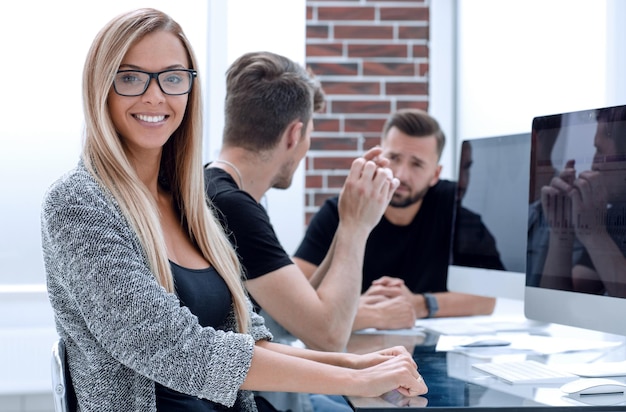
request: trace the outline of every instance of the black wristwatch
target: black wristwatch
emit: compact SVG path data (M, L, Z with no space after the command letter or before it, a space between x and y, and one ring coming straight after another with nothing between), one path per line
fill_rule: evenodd
M428 293L424 293L422 294L425 300L426 306L428 310L428 316L426 317L431 318L435 316L435 315L439 309L438 303L436 297L432 294Z

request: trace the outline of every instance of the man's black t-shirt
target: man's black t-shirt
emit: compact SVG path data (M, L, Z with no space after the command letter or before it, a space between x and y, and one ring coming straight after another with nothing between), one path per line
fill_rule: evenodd
M456 187L455 183L441 179L436 185L429 189L417 214L408 226L395 226L383 216L380 222L371 232L366 245L363 272L362 292L366 291L373 281L383 276L390 276L403 279L408 288L414 293L446 291L447 271L449 260ZM339 222L338 205L338 197L327 200L310 222L305 237L294 255L317 266L322 262L330 246Z
M216 213L238 254L247 279L254 279L293 263L290 257L285 251L278 240L266 210L251 196L246 192L239 189L236 183L228 173L218 168L205 168L204 173L206 194L217 210Z

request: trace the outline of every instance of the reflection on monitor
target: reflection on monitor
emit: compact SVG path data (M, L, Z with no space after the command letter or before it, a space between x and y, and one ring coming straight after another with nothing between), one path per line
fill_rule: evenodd
M451 263L448 269L448 290L484 296L500 297L524 300L528 200L528 184L530 156L530 133L465 140L462 144L459 164L457 204L452 244Z
M531 151L530 198L525 305L526 316L531 319L591 329L614 334L626 335L626 323L623 318L626 308L626 106L611 107L538 117L533 120Z

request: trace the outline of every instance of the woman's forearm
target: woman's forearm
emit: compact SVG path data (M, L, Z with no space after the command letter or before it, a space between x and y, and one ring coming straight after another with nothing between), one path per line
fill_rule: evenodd
M347 368L312 360L306 357L328 356L341 358L340 354L326 354L292 347L278 348L271 344L255 344L254 352L249 370L241 389L265 391L299 392L374 397L392 390L397 390L408 396L415 396L427 392L427 387L417 371L416 365L408 352L391 349L381 351L374 356L382 361L373 361L370 366L359 369Z
M255 345L276 352L330 365L352 368L356 367L356 355L348 353L335 352L319 351L311 350L283 344L265 341L260 341Z

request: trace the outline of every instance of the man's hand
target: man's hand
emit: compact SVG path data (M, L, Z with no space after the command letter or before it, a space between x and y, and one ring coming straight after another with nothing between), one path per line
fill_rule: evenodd
M379 221L388 205L395 190L399 184L398 179L393 177L391 170L386 167L388 160L380 156L382 152L380 148L373 148L363 156L354 160L340 195L338 205L340 221L352 228L363 228L369 232Z
M412 328L415 324L416 317L412 303L403 296L398 296L390 298L380 295L362 295L359 302L359 312L372 314L372 323L370 327L383 330L402 329L407 329Z
M365 154L363 154L362 158L368 161L373 161L378 167L383 168L387 168L390 162L388 159L381 155L383 151L381 147L377 146L367 151Z
M394 298L400 296L404 297L407 301L411 301L414 295L406 285L402 279L386 276L384 276L374 281L365 293L365 295L375 296L376 295L381 295L390 298Z
M389 299L401 298L402 300L410 305L413 311L413 315L416 319L423 318L428 316L428 309L425 300L421 294L415 294L407 287L402 279L388 276L383 276L373 282L364 295L369 296L383 296Z

